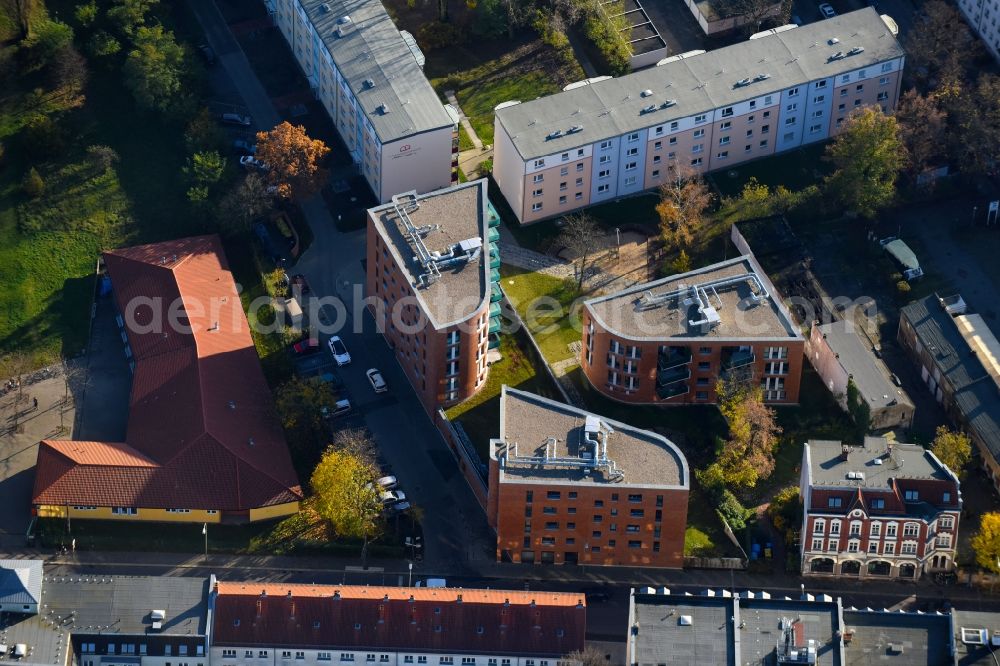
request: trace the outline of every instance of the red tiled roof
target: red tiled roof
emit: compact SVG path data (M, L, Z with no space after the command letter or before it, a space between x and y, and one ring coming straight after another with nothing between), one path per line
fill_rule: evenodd
M583 648L586 628L586 605L582 594L446 588L418 588L219 583L215 607L213 636L216 644L224 646L292 646L313 648L432 651L460 654L562 655Z
M104 256L135 362L126 443L43 441L39 453L34 492L35 505L83 505L207 509L238 511L301 499L302 493L254 346L246 318L218 236L212 235L109 251Z

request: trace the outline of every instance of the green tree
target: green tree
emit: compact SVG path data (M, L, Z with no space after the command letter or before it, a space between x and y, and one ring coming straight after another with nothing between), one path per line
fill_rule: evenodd
M894 117L884 115L879 107L866 107L853 112L845 123L842 131L827 148L826 157L833 165L835 170L825 181L825 188L830 198L845 209L851 210L865 217L872 218L884 207L890 204L895 196L895 186L898 175L907 162L905 147L900 139L898 124Z
M1000 513L994 512L989 512L981 515L980 528L971 541L971 545L974 552L977 564L984 569L996 573L1000 573Z
M203 107L189 120L184 133L184 138L189 152L195 152L207 150L217 150L225 146L226 135L223 129L219 127L217 120L207 108Z
M45 192L45 183L35 167L31 167L22 180L22 189L26 195L34 199L39 197Z
M83 27L89 27L96 21L98 14L98 8L95 0L90 1L76 6L74 12L74 16L77 22Z
M971 440L967 434L951 430L946 426L941 425L936 430L936 434L931 446L931 450L937 458L958 476L962 475L972 456L972 445Z
M988 174L995 166L995 158L1000 152L1000 106L997 102L1000 97L1000 77L990 73L983 73L974 86L971 82L961 87L959 92L948 100L948 105L952 129L949 133L951 140L951 155L960 166L963 173L972 176Z
M604 235L599 226L594 219L585 213L579 213L566 216L563 221L563 226L557 242L568 250L573 259L577 278L577 291L581 290L586 274L587 261L601 246L601 241Z
M347 450L327 447L311 476L310 482L314 495L316 513L329 522L338 536L363 539L362 561L364 565L369 540L377 536L381 525L379 519L382 508L379 492L375 483L379 469L369 460Z
M787 543L791 544L794 539L794 531L800 527L802 517L801 506L798 486L788 486L778 492L770 502L767 509L767 514L775 528L784 535Z
M208 199L210 188L220 181L225 170L226 162L222 155L216 151L195 152L188 160L188 164L183 170L190 183L187 193L188 199L194 203L203 202Z
M54 156L63 150L64 144L63 131L51 117L38 113L31 116L26 122L22 137L24 151L33 157L45 159Z
M275 392L275 409L284 428L291 452L297 461L303 463L310 463L315 460L315 452L322 450L325 444L329 441L325 410L331 410L336 402L336 397L329 383L317 378L304 379L296 377L279 386Z
M235 236L249 231L254 221L267 213L274 206L273 190L258 173L250 173L241 181L224 195L220 200L215 218L217 228L224 236Z
M98 31L87 41L87 50L91 55L99 58L114 55L121 51L122 45L118 39L105 31Z
M846 396L846 402L848 410L856 429L854 433L854 440L859 443L863 441L869 430L871 422L871 416L870 407L863 399L857 386L853 379L849 379L848 382Z
M181 97L184 74L185 48L176 42L173 33L158 26L138 28L135 38L135 48L128 54L123 71L125 84L132 92L140 106L159 111L166 111L177 108Z
M655 208L660 220L660 233L669 248L690 248L694 239L709 220L707 213L714 198L703 178L696 173L683 173L676 169L674 178L660 187L660 201Z
M10 20L18 30L20 39L26 39L31 36L31 31L34 20L40 11L44 11L41 0L0 0L0 9Z
M691 260L686 250L682 249L678 255L672 262L670 266L672 273L675 275L688 272L692 270Z
M137 33L141 27L145 25L146 17L151 8L158 3L158 0L115 0L114 4L107 12L108 19L116 26L121 33L127 36L131 36Z

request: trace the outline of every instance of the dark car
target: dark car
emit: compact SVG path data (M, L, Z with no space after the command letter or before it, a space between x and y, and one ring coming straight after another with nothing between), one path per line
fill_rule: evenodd
M233 151L240 155L255 155L257 150L257 145L249 140L240 138L233 141Z
M212 66L216 63L216 56L213 49L209 45L202 43L197 46L197 49L207 65Z
M248 126L252 125L252 120L251 116L243 114L231 112L221 114L220 119L224 124L237 125L248 127Z
M311 289L304 275L300 274L292 275L291 282L291 288L294 294L296 290L303 295L310 294Z
M581 590L584 594L586 601L590 603L601 603L609 601L612 594L603 588L595 587L590 588L585 588Z
M315 354L321 351L322 347L317 339L310 338L301 341L293 345L293 351L296 355L305 356Z

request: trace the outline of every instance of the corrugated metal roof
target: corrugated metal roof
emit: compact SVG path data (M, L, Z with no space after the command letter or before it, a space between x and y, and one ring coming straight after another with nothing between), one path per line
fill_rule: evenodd
M722 107L755 97L778 93L790 87L904 56L903 49L875 10L867 8L786 31L686 58L617 78L610 79L501 109L495 113L523 160L532 159ZM863 52L838 59L831 58L837 51L846 52L855 47L863 47ZM768 74L767 79L739 87L736 82ZM565 131L573 126L583 126L582 131L568 135ZM546 138L556 129L564 132L559 138ZM657 105L657 110L651 113L642 112L649 105ZM659 107L671 99L676 103L666 108ZM642 97L643 90L651 90L653 95ZM829 39L839 38L839 43L830 44Z
M415 134L452 125L452 120L418 64L416 57L379 0L298 0L337 67L347 82L382 143L387 143ZM385 112L377 111L384 105Z
M135 362L126 443L44 441L39 449L34 495L34 504L156 507L237 511L301 499L302 493L249 331L249 327L218 236L202 236L111 251L104 255Z
M25 605L38 604L42 593L42 586L43 566L41 560L23 560L1 559L0 564L0 603Z
M561 656L583 647L586 630L586 605L582 594L446 588L419 588L220 583L215 606L213 644L223 646L281 646L428 651L464 654L477 653Z

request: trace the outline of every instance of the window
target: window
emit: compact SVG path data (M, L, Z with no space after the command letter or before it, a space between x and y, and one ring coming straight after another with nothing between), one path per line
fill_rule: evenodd
M870 526L870 535L875 537L880 536L881 532L881 523L877 522L873 522Z
M542 203L534 203L532 206L532 212L537 212L542 211L543 207Z
M634 148L629 148L626 152L626 156L634 156L638 154L638 148L636 147L632 147Z
M701 166L703 163L703 159L700 157L693 159L690 161L690 165L693 167Z
M850 536L859 536L861 533L861 527L862 525L860 521L853 521L850 525Z
M132 507L112 507L112 515L137 515L138 512L136 508Z
M593 517L593 523L600 523L603 521L603 517L604 516L595 514Z
M872 541L873 542L869 542L868 552L871 553L877 553L878 551L878 542Z
M884 509L885 505L884 499L878 498L871 500L870 505L870 509Z
M543 195L543 191L545 191L541 188L533 190L532 195L535 197L539 197Z
M599 163L601 164L605 164L610 163L611 159L612 158L608 155L602 155L599 159Z
M830 535L840 535L840 520L835 520L831 521L830 528Z
M630 142L634 142L638 141L639 137L639 133L637 132L633 132L635 133L630 133L626 139Z
M729 117L733 115L733 107L727 107L723 109L721 113L722 117Z
M823 534L825 530L825 520L821 519L815 519L813 525L813 534Z
M625 171L629 171L634 170L637 168L637 162L634 161L626 163L625 167Z
M828 508L840 508L842 505L842 497L829 497L828 500Z
M789 112L795 112L797 109L797 103L791 103L786 106L786 111Z
M354 653L340 653L340 662L354 662Z
M597 508L601 508L605 505L604 504L603 500L595 500L594 503L594 507Z
M905 501L919 501L919 492L916 490L905 490L904 497Z
M610 140L606 140L601 142L600 147L601 150L608 150L612 147L612 143Z
M822 128L823 127L819 124L815 124L810 126L809 131L811 134L815 134L820 132Z
M631 186L635 185L637 181L637 177L635 176L630 176L625 179L624 185L627 186Z
M716 159L722 160L728 158L729 151L721 151L716 154Z
M859 552L859 541L849 541L848 546L848 552L855 553Z
M669 142L668 140L669 145L676 145L677 143L677 137L670 137Z
M768 134L770 129L769 124L764 124L761 128L761 134Z
M706 122L706 117L705 113L700 115L696 115L694 119L695 123L702 123Z
M544 174L535 174L533 178L533 183L538 183L543 182L544 178Z
M610 171L609 169L605 169L600 171L599 171L598 175L599 179L605 179L609 177L610 175Z
M886 526L886 538L895 538L897 531L897 523L888 523Z
M892 64L891 62L889 63L883 63L881 67L881 72L884 72L883 73L892 71Z
M794 87L790 89L789 89L787 93L788 96L791 97L797 96L799 93L799 89L798 87Z
M703 151L704 147L704 144L696 144L692 146L692 151L691 149L692 154L697 154Z
M882 85L887 85L889 82L889 77L881 77L879 80L879 84Z
M693 136L696 139L704 137L705 133L705 129L699 129L694 131Z
M950 492L943 492L942 495L942 502L945 503L950 503L951 499L950 494Z
M597 192L600 193L605 193L609 191L609 185L607 184L603 184L598 187Z
M679 122L677 121L672 121L670 124L670 130L673 131L677 130L679 126Z
M568 161L569 157L569 154L567 153L562 153L561 156L561 160L564 161Z
M559 197L559 204L564 206L567 202L567 196L563 195Z
M729 136L724 136L719 138L719 145L727 145L731 142L731 137Z
M939 519L938 523L940 528L949 530L953 529L954 523L953 517L949 516L944 516Z
M917 523L905 523L903 531L903 537L914 537L918 535L919 531L919 527Z
M790 117L785 119L785 125L788 126L792 126L796 124L797 122L797 118L795 117Z
M768 144L768 140L764 139L764 140L759 141L759 147L762 148L766 148Z
M895 550L895 542L884 542L883 545L883 554L890 555L894 554Z
M916 543L912 542L904 542L901 546L900 553L904 555L914 555L917 551L917 547Z
M547 491L546 498L549 500L561 500L561 491Z
M877 95L877 101L884 101L888 99L888 92L884 91L880 91Z
M642 540L628 540L628 548L633 549L642 549Z
M863 84L857 84L855 90L858 93L863 92L864 86Z
M543 514L550 515L555 515L557 512L557 508L555 507L543 507ZM528 510L530 510L530 507L527 507Z
M536 159L534 162L534 168L537 168L544 167L545 163L545 159Z
M568 175L568 167L561 167L560 172L560 177L564 177Z
M812 544L812 550L822 550L824 541L821 539L813 539Z
M731 121L725 121L720 124L720 130L724 130L723 131L731 129L732 124Z
M827 84L827 80L823 80L816 82L815 88L820 89L826 88Z

